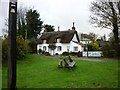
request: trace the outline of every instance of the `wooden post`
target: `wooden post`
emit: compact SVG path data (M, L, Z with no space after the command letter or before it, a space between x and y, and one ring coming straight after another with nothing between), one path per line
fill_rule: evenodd
M87 57L89 57L88 51L88 47L89 41L87 43Z
M17 14L17 0L10 0L9 5L9 24L8 39L8 88L11 90L15 90L16 88L16 28Z

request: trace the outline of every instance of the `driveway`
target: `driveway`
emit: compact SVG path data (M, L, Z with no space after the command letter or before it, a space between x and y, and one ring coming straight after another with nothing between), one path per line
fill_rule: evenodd
M77 58L71 58L74 60L80 60L93 61L120 61L120 60L107 59L101 59L91 58L87 58L79 57ZM46 57L59 58L61 57L55 56L50 56L38 55L32 55L35 56Z

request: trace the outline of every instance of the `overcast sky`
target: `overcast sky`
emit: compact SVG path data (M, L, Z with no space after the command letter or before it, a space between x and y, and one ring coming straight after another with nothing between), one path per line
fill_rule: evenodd
M89 11L91 1L95 1L93 0L18 0L18 8L22 5L24 7L33 7L40 13L40 17L43 22L44 20L44 24L47 24L54 25L56 30L57 30L58 26L60 26L60 30L66 30L71 29L73 21L74 23L75 21L75 26L77 31L80 33L86 33L93 32L100 35L101 36L105 34L107 35L112 31L104 29L96 28L87 21L89 21L89 17L91 14L90 9ZM3 27L4 28L4 24L5 20L3 19L6 19L8 15L8 1L10 0L1 0L0 3L0 14L2 13L2 15L0 15L0 26L0 30L1 32ZM0 35L2 34L0 31Z

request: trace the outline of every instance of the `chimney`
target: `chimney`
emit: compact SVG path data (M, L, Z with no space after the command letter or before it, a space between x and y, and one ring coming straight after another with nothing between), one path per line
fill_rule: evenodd
M60 31L60 27L58 25L58 31Z
M73 24L72 30L75 30L74 21Z
M44 26L44 32L47 32L47 30Z

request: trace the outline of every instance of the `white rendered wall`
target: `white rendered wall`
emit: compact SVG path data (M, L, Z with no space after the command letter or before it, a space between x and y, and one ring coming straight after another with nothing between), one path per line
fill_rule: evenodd
M78 47L78 51L75 51L78 52L79 51L82 52L83 51L83 47L82 49L81 45L79 45L71 41L70 43L56 43L56 46L61 46L62 48L62 50L61 51L57 51L57 47L55 50L55 53L62 54L63 52L67 52L67 48L69 45L70 49L69 47L69 52L75 52L74 50L74 47Z
M76 34L74 34L72 41L74 41L78 42Z
M58 53L58 54L62 54L63 52L67 52L67 48L69 45L70 49L69 47L69 52L74 52L75 52L75 51L74 51L74 47L78 47L78 51L76 51L77 52L79 51L82 52L83 51L83 47L82 49L81 45L79 45L71 41L70 43L56 43L56 49L54 51L49 48L48 49L49 44L38 44L37 46L37 50L41 49L42 51L43 49L43 47L46 46L46 52L48 52L52 55ZM58 52L57 47L60 46L62 47L61 51L59 51ZM40 49L40 47L41 47L41 48Z
M37 52L39 49L43 50L43 47L46 46L46 52L48 52L48 48L49 44L38 44L37 47ZM41 48L40 49L40 47L41 47Z

